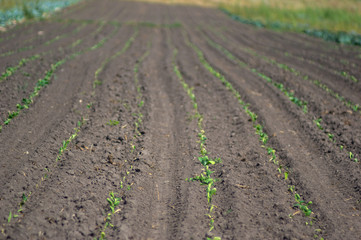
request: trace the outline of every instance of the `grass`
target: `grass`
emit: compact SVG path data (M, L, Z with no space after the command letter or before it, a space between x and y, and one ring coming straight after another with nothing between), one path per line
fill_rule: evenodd
M58 0L26 0L28 1L22 0L1 0L0 3L0 10L3 11L9 10L15 7L23 6L26 2L32 2L36 4L41 4L43 2L55 2Z
M214 0L210 1L204 0L142 0L140 1L165 3L170 4L189 4L224 9L229 16L238 21L260 27L265 27L275 29L282 31L293 31L302 32L315 37L323 38L324 40L357 45L361 45L361 1L357 0L346 0L342 1L330 0L322 0L318 1L306 0L299 1L279 0Z
M80 0L20 0L2 0L0 3L0 26L5 26L13 24L14 22L21 21L25 19L43 18L51 13L60 9L66 7L79 1Z
M348 32L353 31L361 33L361 1L357 0L345 0L341 1L335 0L321 0L317 1L307 0L298 1L280 0L221 0L141 0L148 2L156 2L170 4L187 4L198 5L208 7L221 7L226 9L232 13L239 15L247 19L259 20L264 23L279 22L289 24L299 30L301 26L307 26L314 29L324 29L332 31L343 31Z
M361 33L361 12L353 11L352 9L344 8L339 8L326 3L324 5L314 6L314 2L310 2L306 3L294 9L292 6L281 7L277 4L267 4L263 3L259 4L247 4L241 1L234 3L234 5L222 3L220 6L235 14L239 15L247 19L258 20L265 24L278 22L280 23L289 24L292 29L300 32L306 28L319 29L326 29L334 32L341 31L349 32L353 31Z

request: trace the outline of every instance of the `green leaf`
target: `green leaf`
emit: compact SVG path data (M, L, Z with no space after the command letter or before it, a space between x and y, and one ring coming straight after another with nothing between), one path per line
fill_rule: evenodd
M284 173L285 179L286 181L288 178L289 173L287 172Z
M8 222L9 224L12 218L12 212L10 211L8 218Z

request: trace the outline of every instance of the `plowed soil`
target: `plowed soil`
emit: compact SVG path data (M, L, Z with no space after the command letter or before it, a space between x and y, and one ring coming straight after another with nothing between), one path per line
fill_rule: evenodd
M361 239L361 168L357 159L361 160L361 114L356 104L361 105L361 48L338 45L295 33L283 33L254 28L234 21L218 10L196 7L107 0L98 1L92 0L73 6L46 20L24 23L0 35L0 72L18 65L20 60L39 54L38 58L27 62L0 81L0 121L2 128L0 135L0 239L204 239L218 237L226 239ZM211 158L220 157L222 162L210 166L217 191L212 200L214 229L210 231L209 205L205 185L185 180L201 173L203 167L200 162L199 128L193 102L176 73L176 67L193 92L197 103L197 110L203 117L203 128L207 137L206 147ZM33 101L7 124L8 112L17 111L17 105L30 96L37 84L54 66L49 82L39 90ZM266 76L300 100L307 102L307 111L296 105L281 89L261 76ZM236 91L258 117L254 122L235 96ZM121 199L113 214L107 200L111 191ZM266 145L256 133L256 125L261 126L269 138ZM273 147L279 164L274 164L266 148ZM226 79L235 91L230 90L220 79ZM307 204L312 213L309 217L303 210ZM69 140L65 151L59 149ZM67 60L54 68L61 59ZM347 101L352 102L354 108L347 105ZM202 52L203 60L195 49Z

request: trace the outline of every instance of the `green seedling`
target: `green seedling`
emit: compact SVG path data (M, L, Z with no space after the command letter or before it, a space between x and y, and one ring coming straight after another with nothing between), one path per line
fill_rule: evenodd
M120 204L121 200L121 198L115 197L114 193L112 192L110 192L109 196L111 197L107 198L108 203L112 213L114 214L115 212L115 207L116 207Z
M234 96L238 101L241 106L249 116L253 114L249 109L249 104L245 103L241 98L241 96L237 90L233 87L231 83L229 83L223 75L212 67L205 58L202 52L199 48L189 41L185 31L183 31L183 34L186 44L195 51L198 56L199 60L202 64L209 72L220 80L225 86ZM313 203L311 201L307 203L301 199L299 194L295 192L295 186L289 186L289 190L295 195L296 204L295 206L299 207L306 216L310 216L312 212L308 206ZM260 141L264 143L264 147L267 144L268 136L265 132L264 134L262 125L254 123L253 127L255 128L256 134L260 136ZM207 171L200 175L197 180L201 181L207 181ZM274 160L278 167L278 171L282 174L282 167L278 161ZM265 147L267 150L268 154L274 154L273 149ZM286 168L285 175L285 179L288 178L289 174L288 170ZM272 156L273 159L277 158Z
M271 155L271 157L270 161L275 161L276 157L276 151L272 148L270 147L266 147L268 155ZM263 147L265 147L264 145Z
M256 131L256 134L260 136L259 140L260 138L260 140L264 145L267 144L268 138L268 136L265 132L264 134L263 127L259 124L258 123L255 127Z
M108 120L110 121L106 123L106 125L113 126L115 126L119 124L120 122L116 120Z
M331 141L334 141L334 134L328 133L328 136Z
M351 106L354 111L357 112L360 108L361 107L357 104L355 105L353 105Z
M284 172L284 179L287 180L288 178L289 173L288 172Z
M349 152L350 161L351 160L355 161L353 162L358 162L358 160L352 152Z
M92 102L88 104L87 103L87 107L88 109L92 108L93 104Z
M305 216L310 216L312 214L312 210L308 206L312 204L312 201L307 202L307 203L303 200L301 200L301 198L299 194L297 193L295 193L295 199L297 203L297 204L294 205L296 206L303 212Z
M286 89L283 84L273 81L271 78L260 72L257 69L253 68L248 64L242 61L236 57L229 51L225 48L219 44L213 41L206 36L205 36L207 40L208 43L213 47L217 49L227 56L229 59L237 63L240 67L245 68L251 71L267 82L271 84L277 88L287 96L291 102L295 103L297 106L302 107L302 108L305 114L308 110L306 101L303 101L296 97L294 95L293 91ZM221 78L221 74L217 73L214 75L218 78ZM252 118L252 122L256 120L251 116Z
M13 118L19 115L20 111L29 107L29 106L39 94L42 89L50 83L51 79L55 73L55 72L60 66L64 64L69 60L71 60L80 55L88 51L91 51L103 46L104 43L118 31L118 28L115 28L113 32L108 36L99 41L97 44L84 50L78 51L51 65L50 70L48 70L45 74L44 78L40 79L37 81L33 91L28 98L23 99L22 104L17 104L17 109L19 110L10 113L8 118L4 121L4 125L8 125Z
M68 146L77 136L80 131L80 127L85 124L85 120L82 117L81 121L79 121L77 122L78 128L73 129L76 131L66 140L63 140L62 146L60 147L59 152L57 156L56 162L60 160L62 155L66 151Z
M208 156L208 152L206 149L206 144L207 138L204 131L203 126L203 117L198 111L198 107L195 94L193 93L193 89L186 83L176 63L176 58L178 51L177 49L174 49L173 54L173 69L181 84L184 90L188 95L192 103L195 114L194 115L198 122L198 127L199 131L198 136L199 149L200 155L198 159L204 168L201 174L192 178L187 179L185 180L190 182L197 181L202 185L207 185L206 189L207 199L209 206L209 212L207 215L210 220L210 231L212 231L214 227L214 217L212 216L212 212L215 206L212 204L212 198L216 193L217 190L214 186L216 181L211 175L215 172L210 170L210 166L221 162L221 158L215 158L213 159Z
M319 118L315 120L314 121L319 129L322 130L323 130L323 127L321 125L322 120L323 119Z
M10 211L9 215L7 221L8 219L8 223L10 223L12 219L12 212Z

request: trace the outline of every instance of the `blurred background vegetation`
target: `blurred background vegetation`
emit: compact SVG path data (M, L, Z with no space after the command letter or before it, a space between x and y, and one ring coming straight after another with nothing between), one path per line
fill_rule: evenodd
M296 31L304 32L309 29L316 30L327 30L331 32L351 32L361 34L361 0L140 0L138 1L154 2L170 4L189 4L207 7L219 8L227 10L230 14L239 15L241 20L247 20L256 21L256 25L261 22L263 27L268 27L279 30ZM53 11L58 6L62 8L79 0L0 0L0 25L8 20L8 18L14 17L18 20L22 17L28 18L37 17L40 13Z
M178 3L179 4L193 4L202 6L223 8L234 14L238 15L245 19L258 20L266 25L270 23L277 22L291 25L296 31L304 28L323 29L335 32L340 31L361 33L361 0L141 0L149 2L158 2L170 4Z
M77 2L80 0L0 0L0 26L2 27L14 24L25 19L41 18L53 12L61 9Z

